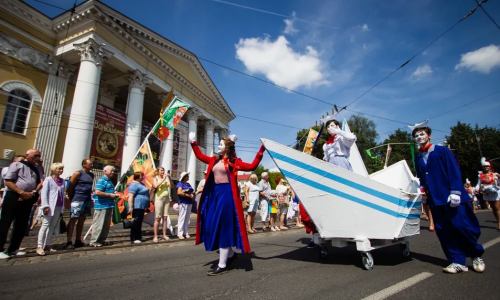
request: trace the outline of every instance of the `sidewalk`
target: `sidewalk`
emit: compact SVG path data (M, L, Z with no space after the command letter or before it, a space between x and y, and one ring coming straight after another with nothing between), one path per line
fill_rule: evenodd
M66 243L66 234L54 235L52 239L52 246L58 252L46 252L46 256L75 252L80 252L104 250L108 250L127 247L135 247L168 243L186 242L190 243L194 243L196 230L196 214L191 214L188 232L191 237L188 239L180 240L168 230L170 241L161 240L162 233L162 229L159 230L159 240L157 244L152 241L154 236L153 227L145 223L142 224L142 229L143 237L147 240L140 244L132 244L130 241L130 229L124 229L122 224L111 226L107 241L113 245L96 248L89 246L90 234L84 242L86 246L73 250L63 250ZM29 236L24 238L21 247L28 255L17 257L11 257L14 259L37 256L36 253L37 240L40 224L38 224L35 229L31 231ZM175 234L178 217L177 212L170 208L169 214ZM84 227L82 240L92 223L92 218L87 218ZM263 233L260 220L260 217L256 216L256 229L259 231L255 234ZM288 227L295 230L295 220L288 220ZM65 213L64 219L67 223L70 217ZM73 243L75 238L73 236Z

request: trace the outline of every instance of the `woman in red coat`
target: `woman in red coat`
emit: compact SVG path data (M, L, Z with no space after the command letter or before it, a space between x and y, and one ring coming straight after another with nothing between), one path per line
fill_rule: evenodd
M221 275L227 272L230 265L239 256L231 248L241 249L242 253L249 253L250 249L245 223L239 189L237 185L237 171L252 171L256 169L262 159L265 148L263 144L252 163L246 163L236 157L235 146L236 136L232 134L230 138L221 139L218 149L218 156L207 157L200 150L195 138L195 132L190 132L189 137L194 154L197 158L208 165L205 186L200 199L199 208L197 217L196 244L204 243L206 251L213 251L219 249L220 257L218 267L208 272L209 276Z

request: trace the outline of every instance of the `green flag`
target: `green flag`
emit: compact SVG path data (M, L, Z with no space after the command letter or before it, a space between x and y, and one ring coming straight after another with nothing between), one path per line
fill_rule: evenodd
M182 117L190 106L179 98L175 97L174 99L165 110L162 116L153 128L152 133L155 136L161 141L165 141L181 119Z
M371 150L366 150L367 155L371 158L373 159L377 159L377 156L372 156L372 155L370 151Z

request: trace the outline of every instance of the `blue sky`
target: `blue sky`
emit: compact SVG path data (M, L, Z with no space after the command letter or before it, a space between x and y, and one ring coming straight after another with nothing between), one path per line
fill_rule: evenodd
M103 2L199 56L340 106L348 104L415 54L468 13L475 5L475 0L424 0L382 1L370 0L348 1L318 0L227 0L239 6L212 0L180 0L156 1L150 0L132 1L104 0ZM410 123L415 123L500 90L500 32L480 9L473 14L387 80L348 107L352 110ZM272 86L202 61L204 66L235 114L303 128L307 128L333 107ZM263 137L285 144L292 144L298 130L240 118L231 121L231 131L239 136L238 153L244 160L251 160L258 146L258 138ZM458 121L474 124L496 126L500 125L500 93L473 104L431 120L430 127L446 131ZM382 141L388 132L404 125L390 121L370 117L376 124ZM483 6L496 21L500 23L500 1L490 1ZM58 15L61 11L29 0L25 1L50 16ZM52 4L65 7L72 7L72 1L46 0ZM443 140L445 132L434 132L434 141ZM274 168L272 161L267 155L263 162L266 167ZM351 112L344 112L339 117L348 118Z

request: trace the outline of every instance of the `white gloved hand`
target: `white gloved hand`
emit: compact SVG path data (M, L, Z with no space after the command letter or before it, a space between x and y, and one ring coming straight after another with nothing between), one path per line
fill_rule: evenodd
M196 141L196 136L195 132L190 132L188 138L189 136L189 139L191 143Z
M454 194L450 194L448 198L448 204L449 202L451 207L456 207L460 205L461 199L460 195Z
M339 134L343 131L341 129L337 128L330 127L327 129L330 134Z

